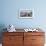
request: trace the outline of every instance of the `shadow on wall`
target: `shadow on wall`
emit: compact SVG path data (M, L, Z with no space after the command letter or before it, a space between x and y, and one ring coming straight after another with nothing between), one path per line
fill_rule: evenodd
M2 36L4 35L1 33L7 31L3 29L7 27L3 24L0 24L0 43L2 43Z

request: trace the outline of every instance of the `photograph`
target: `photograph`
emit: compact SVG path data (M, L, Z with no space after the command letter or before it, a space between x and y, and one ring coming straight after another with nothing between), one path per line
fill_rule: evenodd
M22 18L32 18L33 14L33 11L29 9L21 9L19 12L19 17Z

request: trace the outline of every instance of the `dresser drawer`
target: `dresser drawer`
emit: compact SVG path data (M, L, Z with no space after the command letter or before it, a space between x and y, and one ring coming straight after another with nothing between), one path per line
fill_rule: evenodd
M32 43L35 44L43 44L44 42L44 36L32 36Z
M19 41L19 42L23 41L23 36L4 36L3 39L3 43L7 43L5 44L17 42Z
M23 36L23 32L4 32L3 35L8 36Z
M3 46L23 46L23 39L20 35L19 37L10 37L4 38L3 42Z
M7 43L4 44L3 42L2 46L23 46L23 45L22 41L21 43L17 44L19 43L15 43L9 44L11 43L5 44Z
M25 31L24 36L32 36L30 35L35 36L42 36L40 35L44 36L46 34L43 32L26 32Z
M32 44L32 46L44 46L44 44Z

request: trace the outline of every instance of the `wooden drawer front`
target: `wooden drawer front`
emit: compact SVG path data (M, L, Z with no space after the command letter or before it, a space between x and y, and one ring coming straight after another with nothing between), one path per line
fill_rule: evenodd
M32 44L32 46L45 46L42 44L43 45L37 44Z
M44 42L44 36L32 36L32 44L43 44Z
M4 32L3 35L6 36L23 36L23 32Z
M1 46L15 46L17 45L11 44L4 44Z
M28 36L25 36L24 39L24 46L31 46L32 42L32 39L31 41L32 37Z
M6 44L11 44L15 43L13 44L22 43L23 39L23 37L21 36L7 36L9 37L5 36L3 39L3 43Z
M21 43L17 44L19 43L15 44L16 43L12 44L2 44L2 46L23 46L23 44Z
M43 35L44 37L44 32L24 32L24 36L28 35L26 36L33 35L31 36L36 35L34 36L38 35L36 36L40 35L39 36Z
M44 46L44 36L24 36L24 46Z

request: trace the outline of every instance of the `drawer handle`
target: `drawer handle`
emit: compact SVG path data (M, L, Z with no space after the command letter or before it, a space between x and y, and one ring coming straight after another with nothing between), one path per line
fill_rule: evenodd
M11 40L13 40L13 38L8 38Z
M37 39L33 39L31 40L35 40Z
M13 40L11 38L8 39Z

